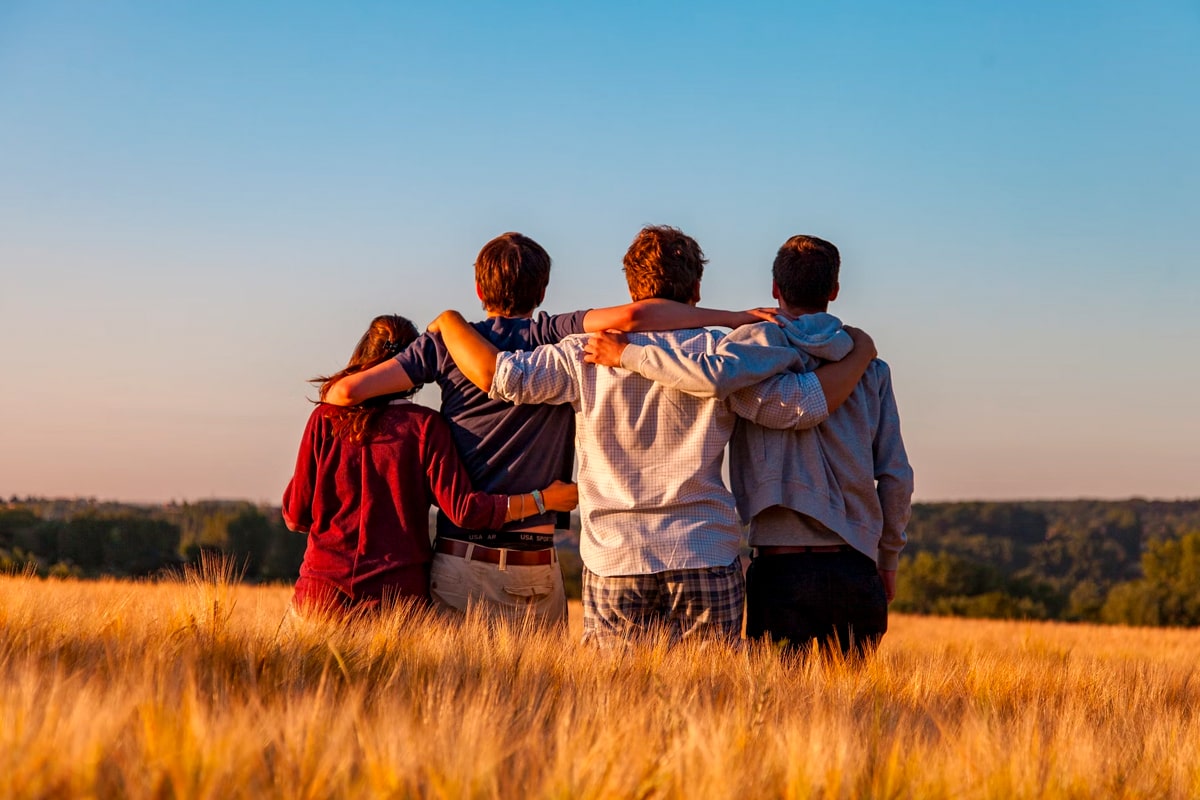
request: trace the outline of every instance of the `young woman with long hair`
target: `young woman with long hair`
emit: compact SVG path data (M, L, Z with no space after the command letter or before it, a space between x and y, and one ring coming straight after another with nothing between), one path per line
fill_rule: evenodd
M506 496L475 492L455 450L447 424L436 411L408 402L409 392L378 397L348 408L319 402L307 422L293 476L283 496L282 514L289 529L308 534L308 543L292 603L297 612L343 613L355 609L370 609L405 598L428 599L431 551L428 527L429 505L435 502L457 526L498 529L504 522L537 514L539 503L547 510L569 511L577 505L576 485L557 481L538 493ZM370 368L394 356L416 338L418 332L410 321L395 314L376 317L356 346L346 368L333 375L312 380L321 385L322 400L329 386L344 376Z

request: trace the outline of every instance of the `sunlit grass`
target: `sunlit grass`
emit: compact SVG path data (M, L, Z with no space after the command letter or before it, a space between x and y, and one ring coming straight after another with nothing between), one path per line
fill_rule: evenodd
M578 646L578 607L569 634L523 631L471 618L459 625L410 608L354 624L287 622L288 588L240 586L235 571L219 562L179 581L153 584L56 582L25 576L0 577L0 795L18 797L655 797L722 798L780 797L1200 797L1200 631L1148 630L896 616L876 658L866 663L782 659L768 648L647 644L611 655Z

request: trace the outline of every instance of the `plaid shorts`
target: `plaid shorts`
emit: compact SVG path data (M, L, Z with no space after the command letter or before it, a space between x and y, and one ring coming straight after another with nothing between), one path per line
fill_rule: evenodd
M672 642L688 637L708 637L735 641L741 636L745 583L739 559L728 566L677 570L641 575L604 577L583 568L583 642L603 646L621 644L636 636L666 632Z

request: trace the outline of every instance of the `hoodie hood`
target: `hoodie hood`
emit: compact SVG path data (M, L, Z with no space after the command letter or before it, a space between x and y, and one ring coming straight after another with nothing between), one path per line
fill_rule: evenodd
M840 361L853 350L853 341L848 333L843 329L843 325L839 318L828 313L822 312L803 315L781 327L790 345L807 356L824 361Z

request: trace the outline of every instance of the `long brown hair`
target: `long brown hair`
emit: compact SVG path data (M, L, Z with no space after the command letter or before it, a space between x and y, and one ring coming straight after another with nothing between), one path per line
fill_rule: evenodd
M418 332L411 321L399 315L382 315L373 319L356 346L346 367L333 375L313 378L310 382L320 385L320 397L322 402L330 387L339 380L349 375L371 368L395 356L417 338ZM405 392L389 394L369 399L358 405L341 408L334 417L334 433L361 444L373 437L378 419L391 400L411 396L416 389Z

